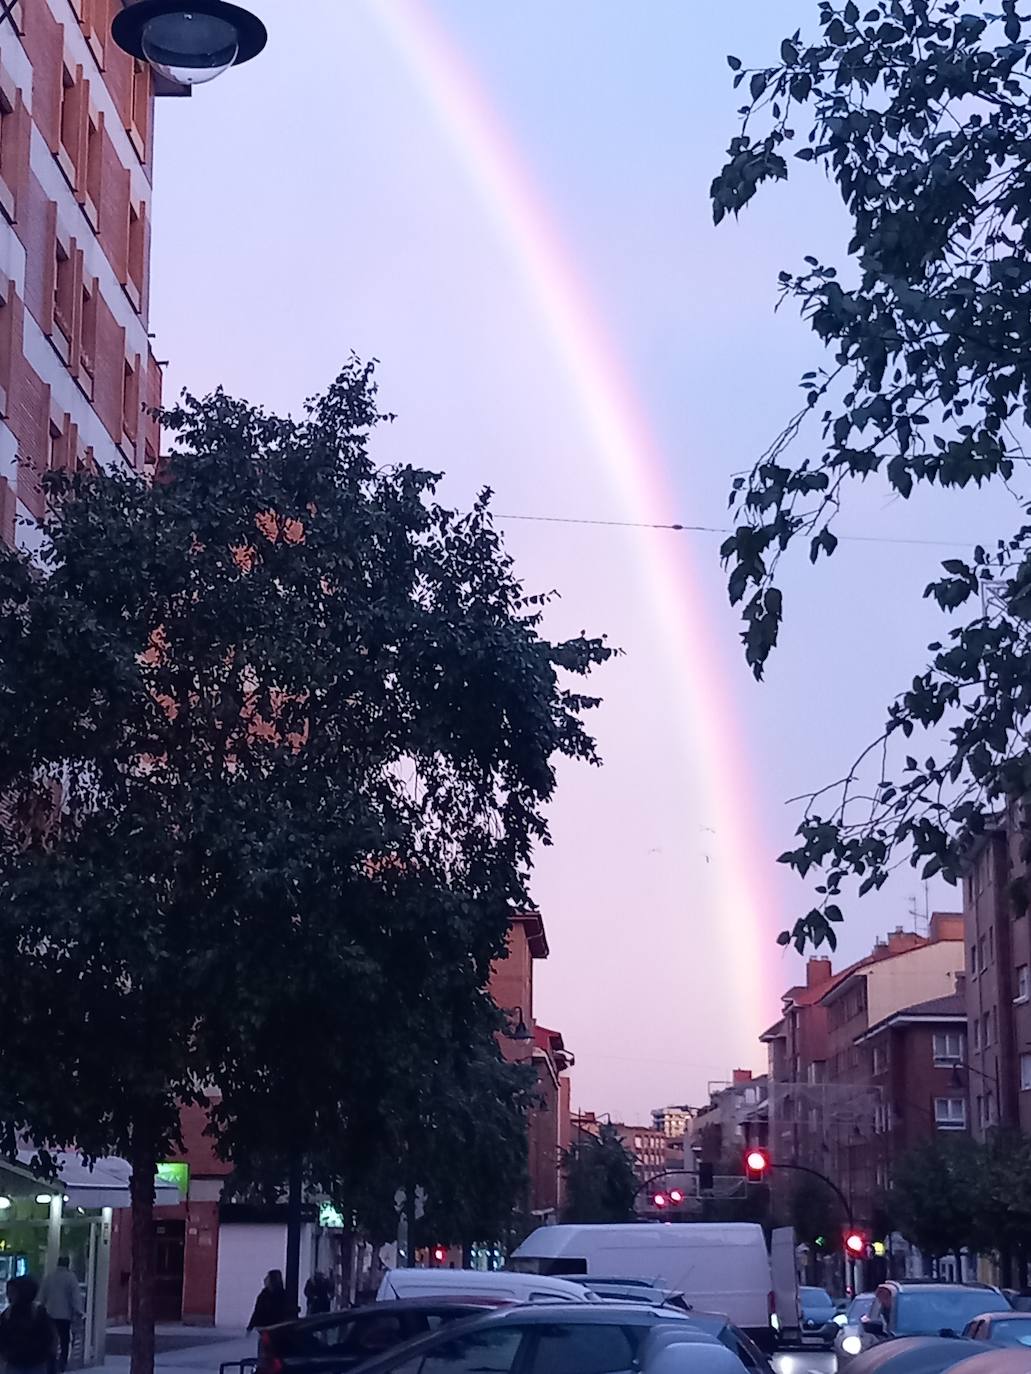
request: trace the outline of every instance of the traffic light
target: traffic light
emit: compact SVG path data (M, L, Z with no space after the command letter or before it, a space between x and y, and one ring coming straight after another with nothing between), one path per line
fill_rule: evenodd
M438 1265L443 1265L447 1257L447 1251L445 1247L441 1245L436 1245L433 1249L432 1254L433 1262Z
M655 1208L660 1211L681 1206L685 1200L685 1195L682 1189L675 1187L665 1191L657 1191L652 1194L651 1200Z
M656 1192L652 1197L653 1205L660 1210L665 1209L669 1204L669 1199L664 1192Z
M866 1251L868 1243L866 1237L860 1230L848 1230L844 1238L844 1247L847 1255L854 1259L862 1257Z
M761 1148L753 1147L746 1152L744 1161L748 1180L754 1182L762 1181L765 1177L770 1166L770 1159L767 1151Z
M668 1196L670 1202L673 1206L680 1205L684 1200L684 1193L678 1188L670 1189Z

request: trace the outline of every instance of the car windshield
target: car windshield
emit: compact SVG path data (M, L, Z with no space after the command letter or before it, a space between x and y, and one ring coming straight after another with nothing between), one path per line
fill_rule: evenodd
M858 1322L869 1313L874 1300L874 1293L858 1295L852 1302L847 1311L847 1318L849 1322Z
M1009 1346L1031 1346L1031 1314L1027 1318L1013 1319L992 1323L990 1329L989 1336L992 1341Z
M944 1330L960 1331L975 1317L982 1313L1009 1310L1009 1305L1002 1295L991 1290L957 1288L916 1290L899 1293L897 1301L897 1314L893 1329L900 1334L935 1335Z
M801 1287L800 1296L803 1307L809 1310L815 1310L824 1309L833 1310L834 1306L833 1300L827 1291L821 1288L813 1287Z

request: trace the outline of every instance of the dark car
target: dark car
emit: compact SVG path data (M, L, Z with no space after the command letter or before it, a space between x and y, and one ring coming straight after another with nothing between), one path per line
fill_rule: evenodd
M837 1311L836 1303L825 1288L804 1286L799 1289L799 1302L801 1314L801 1331L803 1343L816 1342L829 1348L837 1331L828 1334L828 1326L832 1323Z
M889 1281L878 1288L868 1314L862 1323L864 1337L876 1341L903 1336L957 1336L975 1317L989 1313L1011 1311L1010 1305L1000 1291L987 1285L925 1282Z
M994 1312L981 1314L969 1323L962 1334L967 1338L1006 1347L1031 1347L1031 1312L1012 1310L1008 1312Z
M712 1336L735 1354L751 1374L774 1374L773 1368L768 1357L745 1332L722 1314L691 1310L690 1315L691 1325Z
M348 1371L363 1362L413 1338L433 1333L447 1324L492 1310L495 1305L486 1301L450 1300L436 1298L399 1300L388 1303L376 1303L346 1311L319 1315L278 1324L263 1330L260 1336L258 1374L334 1374L338 1371Z
M580 1305L542 1304L502 1309L456 1324L447 1330L411 1342L386 1355L358 1367L354 1374L574 1374L589 1370L593 1374L620 1374L637 1368L650 1337L658 1332L680 1330L684 1344L697 1343L711 1351L718 1351L723 1361L733 1358L721 1344L693 1325L689 1317L672 1309L636 1304L597 1303ZM732 1369L742 1371L736 1360Z

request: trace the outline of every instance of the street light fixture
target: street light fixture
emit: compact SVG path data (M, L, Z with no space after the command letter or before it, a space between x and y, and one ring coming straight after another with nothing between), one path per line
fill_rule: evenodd
M135 58L146 61L157 74L179 85L191 86L213 80L233 66L248 61L261 52L267 41L267 32L261 20L245 9L225 0L133 0L115 16L110 29L117 45Z
M528 1027L524 1019L522 1006L511 1008L512 1013L517 1018L515 1028L507 1034L510 1039L521 1042L528 1042L534 1039L533 1033Z

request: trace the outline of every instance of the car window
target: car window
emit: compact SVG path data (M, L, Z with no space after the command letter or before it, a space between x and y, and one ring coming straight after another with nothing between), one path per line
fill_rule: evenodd
M847 1311L847 1320L851 1323L857 1323L862 1317L870 1315L874 1300L873 1295L867 1294L856 1297L850 1305Z
M631 1369L635 1355L635 1348L627 1331L618 1325L583 1323L563 1325L557 1324L540 1327L536 1333L530 1365L531 1374L620 1374Z
M1031 1315L1025 1319L1009 1319L995 1323L981 1322L982 1336L1008 1346L1031 1346Z
M352 1321L344 1330L344 1337L339 1343L333 1346L334 1352L344 1354L356 1360L365 1360L389 1350L407 1337L399 1315L376 1315Z
M404 1361L392 1367L392 1374L509 1374L514 1366L524 1332L522 1327L507 1325L469 1332L442 1342L430 1351Z
M753 1371L757 1374L768 1374L768 1367L766 1359L745 1333L730 1325L725 1325L718 1333L718 1340L738 1357L748 1370Z
M989 1290L956 1288L952 1289L915 1289L898 1293L896 1319L892 1326L892 1330L909 1335L937 1335L944 1330L961 1331L976 1317L985 1312L1009 1310L1009 1306L1001 1294Z

